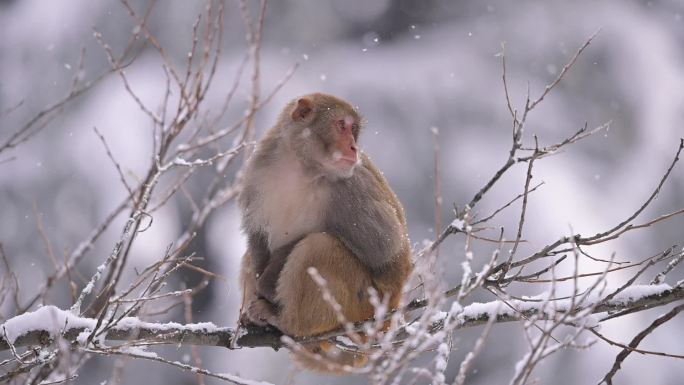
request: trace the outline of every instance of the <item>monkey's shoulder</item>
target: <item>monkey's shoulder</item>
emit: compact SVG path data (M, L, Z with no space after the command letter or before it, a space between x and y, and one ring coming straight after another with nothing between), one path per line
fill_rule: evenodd
M343 196L342 198L361 206L365 204L376 204L376 202L381 202L388 203L393 206L400 205L396 196L382 174L369 159L365 153L362 153L361 161L351 177L346 179L341 180L331 188L331 194L337 196Z

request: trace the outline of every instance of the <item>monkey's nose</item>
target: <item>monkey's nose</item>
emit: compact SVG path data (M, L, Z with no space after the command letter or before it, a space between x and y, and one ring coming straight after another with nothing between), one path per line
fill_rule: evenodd
M350 147L350 149L353 150L351 151L355 153L357 152L357 148L355 144L352 144Z

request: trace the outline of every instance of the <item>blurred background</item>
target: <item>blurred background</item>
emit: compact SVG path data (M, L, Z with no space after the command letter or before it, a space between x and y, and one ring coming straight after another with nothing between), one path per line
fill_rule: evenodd
M357 106L368 122L360 143L384 174L406 208L412 241L418 246L435 236L433 127L438 129L441 194L443 198L442 227L453 219L452 205L462 208L507 159L511 138L511 124L502 86L501 52L504 42L510 95L517 109L523 107L527 90L536 98L591 35L600 32L559 85L529 117L524 140L531 146L535 134L542 145L556 143L586 124L591 128L612 121L609 129L534 165L534 181L546 182L530 199L523 254L571 233L592 234L623 221L646 200L672 160L684 128L684 3L678 0L646 1L567 1L329 0L320 1L286 0L268 2L261 57L263 93L268 93L296 62L302 63L291 78L257 116L258 133L268 129L287 100L316 90L337 95ZM0 241L19 280L21 298L29 297L52 268L35 223L39 215L55 251L72 250L127 194L93 127L101 131L127 176L140 179L150 163L152 136L149 119L126 92L115 73L72 102L38 134L20 146L0 153ZM67 95L74 75L86 81L109 69L106 54L92 36L95 27L115 51L124 48L135 25L120 2L97 0L1 0L0 5L0 143L42 109ZM211 216L191 247L203 259L201 266L226 278L214 281L194 301L194 321L210 321L222 326L235 325L240 298L236 274L245 245L235 204L231 202ZM230 351L218 348L200 348L207 369L282 384L356 384L363 380L352 377L328 378L306 373L294 373L288 354L264 348ZM596 383L610 367L618 350L600 343L588 350L559 352L535 372L544 384ZM521 326L498 325L469 378L469 384L506 383L526 349ZM148 25L173 60L183 63L191 44L192 25L205 2L159 1ZM602 258L615 251L618 261L636 261L684 241L684 218L676 217L645 230L629 233L612 243L591 250ZM181 197L156 213L152 227L139 237L127 275L159 259L168 244L177 238L192 209ZM220 108L246 51L244 28L236 1L227 1L222 57L206 104ZM680 384L684 369L680 360L631 355L616 378L622 384ZM126 71L134 89L144 102L158 106L166 86L157 54L148 47ZM156 363L128 361L122 383L138 383L144 374L146 384L195 383L195 376ZM641 222L684 207L684 173L680 164L651 207L641 217ZM483 217L524 190L524 165L507 174L477 207ZM642 348L683 354L684 322L681 317L644 340ZM666 308L661 308L604 324L603 332L619 341L628 341ZM440 262L446 285L459 283L464 241L453 236L441 249ZM86 279L104 259L119 236L123 220L119 218L77 269ZM470 349L481 328L456 332L447 380L453 379L461 359ZM100 383L110 377L113 360L97 359L88 363L74 384ZM248 104L249 82L246 76L222 122L227 126L241 116ZM496 222L512 240L520 208L519 203L506 210ZM71 304L66 284L60 283L49 300L63 309ZM475 264L488 260L493 244L476 245ZM188 360L186 349L163 349L167 358ZM190 194L206 190L201 174L190 187ZM188 273L176 279L192 286L201 278ZM82 73L77 73L81 49L86 51ZM165 319L182 320L182 312L173 310ZM582 262L581 271L595 271L598 265ZM476 300L489 301L495 299L482 292ZM545 288L536 286L524 294L540 293ZM142 11L147 2L132 3ZM682 278L682 268L671 275ZM0 309L6 317L12 308Z

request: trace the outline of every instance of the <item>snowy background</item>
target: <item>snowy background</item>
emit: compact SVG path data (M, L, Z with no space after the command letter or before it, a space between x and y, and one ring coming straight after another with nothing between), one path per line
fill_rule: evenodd
M532 196L525 237L528 247L538 247L572 231L588 235L619 223L644 202L665 171L684 132L684 4L680 1L531 1L290 0L269 2L263 39L262 83L267 93L296 61L302 63L293 77L257 117L259 133L269 127L284 104L297 95L318 91L335 94L356 104L368 123L360 142L390 182L406 209L412 241L418 243L434 236L434 147L431 127L439 128L444 223L450 221L452 202L462 207L506 160L511 130L501 80L501 45L505 42L510 92L517 107L523 104L528 83L533 96L538 95L589 36L602 30L563 81L531 116L525 135L537 134L542 145L556 142L586 124L591 128L612 120L610 130L571 147L562 154L536 163L534 177L546 185ZM151 139L149 120L129 97L117 76L111 76L71 104L45 130L18 148L0 155L0 240L19 279L23 299L53 269L36 229L36 211L41 215L55 251L70 250L127 195L92 126L100 129L127 175L141 177L149 162ZM0 142L35 114L67 93L83 46L86 50L83 78L89 79L109 68L105 55L91 34L95 26L114 48L123 49L134 25L118 1L67 0L4 0L0 2L0 112L24 103L10 114L0 113ZM238 261L245 247L236 208L231 204L212 215L193 246L206 268L227 278L213 283L195 302L195 319L230 327L236 320L240 297L237 282ZM208 369L284 384L292 367L287 354L266 349L223 350L219 348L201 348ZM590 350L560 352L536 372L544 384L596 383L610 367L617 350L600 344ZM497 325L468 382L472 384L503 383L524 351L520 325ZM175 0L158 3L149 26L172 56L182 63L189 47L192 24L203 3ZM186 202L177 201L156 213L152 228L140 235L128 274L158 259L191 215ZM609 248L593 250L606 257L615 250L619 260L639 260L683 241L684 218L674 218L645 231L626 235ZM245 51L244 30L235 1L228 1L222 60L207 104L220 106ZM631 355L616 379L622 384L680 384L684 368L679 360ZM148 49L126 71L137 93L152 105L163 96L165 82L158 57ZM135 383L143 374L147 384L195 383L195 377L157 363L129 361L124 383ZM684 172L680 166L642 218L647 219L684 207ZM485 215L522 191L525 170L521 167L506 177L478 207ZM643 348L682 353L684 320L680 317L645 340ZM664 308L604 324L604 333L626 342ZM463 247L455 238L444 244L440 258L447 282L458 283ZM120 220L81 264L78 271L87 278L104 259L119 235ZM91 361L74 383L89 384L108 379L113 360L99 359ZM457 332L452 360L456 362L469 350L480 329ZM354 377L325 378L303 373L294 377L297 384L355 384ZM224 123L233 122L247 106L248 84L245 80ZM49 300L63 309L71 304L63 283ZM499 220L512 239L518 205ZM165 349L164 356L182 360L185 350ZM189 275L180 279L194 285L200 277ZM479 300L493 300L484 293ZM200 183L191 188L203 191Z

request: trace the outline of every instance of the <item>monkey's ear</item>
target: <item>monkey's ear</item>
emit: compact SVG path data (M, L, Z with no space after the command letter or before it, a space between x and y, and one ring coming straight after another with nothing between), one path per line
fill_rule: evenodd
M309 120L313 117L313 103L310 99L306 98L301 98L297 100L297 105L291 115L293 120L298 122L302 121Z

